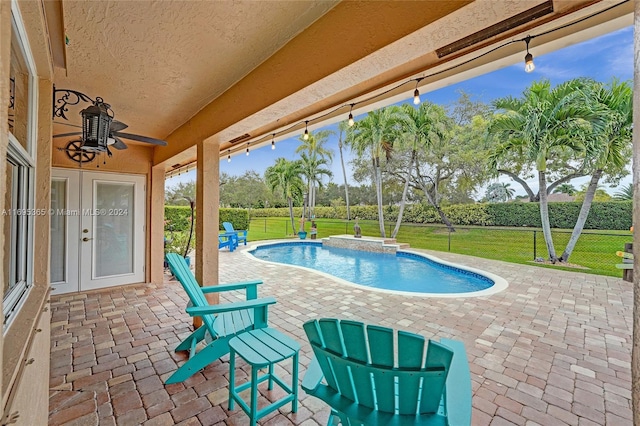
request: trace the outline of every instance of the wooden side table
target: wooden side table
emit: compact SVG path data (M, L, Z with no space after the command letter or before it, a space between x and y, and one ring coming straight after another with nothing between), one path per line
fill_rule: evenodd
M276 330L271 328L263 328L239 334L229 341L230 357L229 410L233 410L236 401L250 418L250 425L255 426L259 419L289 402L292 402L292 413L297 412L298 385L298 369L300 345L296 341ZM268 379L268 389L272 391L274 382L278 384L288 395L258 410L257 406L258 396L258 384ZM237 386L235 384L235 358L236 354L246 361L251 367L250 381ZM292 357L292 386L287 385L283 380L274 374L274 364ZM239 392L251 387L250 400L248 405L240 396ZM258 375L259 370L268 366L268 372L262 376Z

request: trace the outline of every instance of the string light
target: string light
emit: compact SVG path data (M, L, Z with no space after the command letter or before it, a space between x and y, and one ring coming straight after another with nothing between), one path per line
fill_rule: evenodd
M272 138L271 145L271 149L274 150L275 150L275 133L273 133Z
M229 164L231 161L231 159L230 150L228 150L228 154L227 161Z
M529 44L532 38L531 36L527 36L524 40L526 44L526 52L527 52L525 56L525 72L529 73L533 71L534 71L535 67L533 60L533 56L529 51Z
M416 82L416 86L414 92L414 97L413 101L414 105L418 105L421 103L420 94L418 87L419 82L423 79L417 79Z
M308 125L308 121L309 120L305 121L305 129L303 137L303 140L308 140L309 138Z
M625 0L620 3L615 4L589 15L583 17L577 20L543 32L520 39L512 39L490 49L474 57L469 58L448 68L445 68L421 77L404 81L393 86L384 91L362 99L358 102L348 104L350 108L348 119L349 127L355 124L352 111L355 106L361 104L366 104L371 101L395 91L408 84L415 82L414 98L413 103L418 106L421 102L418 86L421 81L426 78L431 78L446 73L475 61L507 46L516 43L524 41L526 44L525 67L525 72L532 72L535 68L533 61L533 56L529 51L529 43L533 38L547 35L576 25L582 22L608 12L628 2L630 0ZM272 149L275 149L275 136L279 134L285 134L290 131L294 131L302 122L298 121L283 129L278 132L272 134ZM346 103L313 118L314 121L319 121L336 113L347 106ZM305 120L305 129L302 139L307 141L309 137L308 124L310 120ZM268 141L268 135L254 141L259 144ZM230 161L230 153L227 160Z
M249 156L249 145L251 144L247 143L246 154L246 156Z

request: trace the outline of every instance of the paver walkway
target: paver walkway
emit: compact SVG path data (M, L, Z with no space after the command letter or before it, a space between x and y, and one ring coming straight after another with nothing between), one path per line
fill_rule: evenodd
M472 373L474 425L631 425L630 384L630 363L632 316L632 285L620 279L520 265L446 253L424 251L440 258L496 273L510 282L507 290L489 297L444 299L395 296L339 284L328 278L300 269L255 261L240 250L233 253L220 251L221 282L261 278L260 296L273 295L279 302L270 308L270 324L301 342L301 378L309 362L310 349L301 326L306 320L320 316L346 318L412 331L430 337L451 337L465 341ZM186 298L180 285L167 276L163 284L129 286L87 293L52 297L50 425L88 425L241 425L249 423L241 410L227 411L228 355L181 384L166 385L162 383L186 357L172 352L176 344L191 331L191 320L184 312ZM328 411L325 405L301 391L299 413L291 415L289 405L262 420L262 425L325 425ZM266 404L265 396L278 397L263 390L262 404ZM289 380L288 372L279 371Z

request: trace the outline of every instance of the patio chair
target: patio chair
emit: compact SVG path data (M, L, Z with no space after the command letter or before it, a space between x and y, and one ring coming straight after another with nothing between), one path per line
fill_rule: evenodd
M247 235L248 231L246 230L235 230L232 223L228 222L223 222L223 226L225 230L227 233L234 232L237 234L238 245L240 242L244 242L244 245L248 244L247 243Z
M184 288L190 300L186 310L189 315L202 317L203 324L176 347L175 351L189 351L189 359L181 366L166 380L166 384L182 382L192 375L229 352L229 340L241 332L267 327L268 305L277 303L274 297L257 298L257 287L262 281L251 281L203 287L199 286L193 274L182 257L174 253L168 253L166 257L170 270ZM209 305L204 294L243 289L246 291L246 301L213 305ZM205 341L205 346L200 349L196 348L201 341Z
M230 252L233 252L237 246L237 241L235 238L235 234L224 233L228 235L220 235L218 236L219 240L219 249L226 247L228 248Z
M303 326L315 355L303 379L302 388L309 394L322 400L332 408L328 424L359 425L449 425L462 426L471 424L471 382L469 368L463 342L443 339L438 343L418 335L402 331L395 332L391 329L352 321L332 319L321 319L307 322ZM394 334L398 341L394 345Z

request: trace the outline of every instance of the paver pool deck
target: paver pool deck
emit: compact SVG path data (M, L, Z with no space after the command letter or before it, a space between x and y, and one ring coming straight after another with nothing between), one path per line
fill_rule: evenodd
M419 250L445 260L495 273L509 281L509 287L501 293L477 298L426 298L391 295L344 285L318 274L289 266L269 264L251 259L241 250L220 252L220 282L229 282L260 278L265 282L259 289L260 296L274 296L278 302L269 309L269 324L301 342L301 379L310 361L310 348L301 326L306 320L319 317L347 318L418 333L427 337L460 339L465 343L472 376L474 425L632 425L630 375L633 285L616 278L523 265L440 252ZM162 285L144 284L52 297L50 400L49 425L243 425L249 422L242 410L228 411L228 354L181 384L166 385L162 383L187 357L172 350L191 330L191 320L184 310L188 301L180 285L167 274ZM329 410L323 403L301 391L298 414L291 414L289 404L261 420L263 425L325 425ZM281 395L263 389L260 404L264 405ZM237 378L242 380L248 366L239 360ZM290 363L278 372L290 380ZM240 300L239 293L225 299Z

